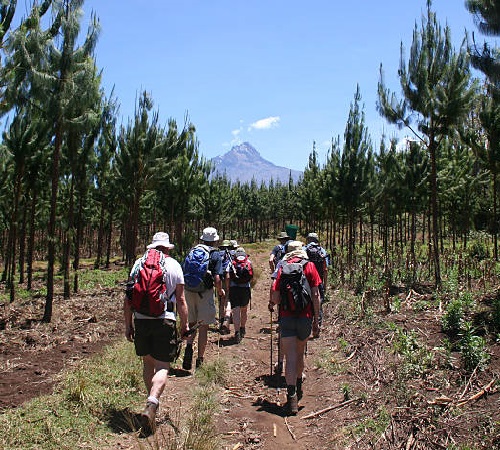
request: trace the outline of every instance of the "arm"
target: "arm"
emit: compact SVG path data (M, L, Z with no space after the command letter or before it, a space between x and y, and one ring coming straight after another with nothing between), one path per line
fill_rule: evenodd
M268 308L270 312L274 311L274 305L278 305L280 302L280 294L278 290L276 290L277 282L278 281L274 280L270 290L270 298Z
M319 324L320 302L320 295L319 290L317 286L311 288L312 299L313 307L313 322L312 326L313 336L315 337L319 337L319 331L320 333Z
M323 280L323 284L325 289L326 289L328 280L328 267L326 259L326 257L323 261L323 275L324 273Z
M180 320L180 333L183 338L185 334L189 330L188 323L188 309L185 297L184 290L184 284L177 284L175 293L177 308L177 312L179 316Z
M275 270L275 257L274 253L271 253L269 257L269 265L271 273L273 273Z
M217 274L214 277L214 284L216 288L217 294L220 297L224 297L225 295L225 291L222 285L221 277Z
M128 341L133 342L135 333L132 318L133 315L130 303L126 297L124 299L123 309L124 313L125 331L125 337L126 337Z

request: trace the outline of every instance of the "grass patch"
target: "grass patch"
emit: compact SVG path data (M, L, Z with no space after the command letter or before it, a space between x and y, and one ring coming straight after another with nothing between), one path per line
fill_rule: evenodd
M143 405L144 395L141 360L135 355L134 347L127 342L120 342L107 348L103 354L87 360L77 368L63 375L53 394L39 397L28 402L16 409L6 411L0 415L0 427L2 431L2 450L29 449L61 450L79 448L93 449L112 448L118 433L135 431L132 410L139 411ZM150 448L180 450L214 450L220 448L214 422L218 408L217 386L224 383L224 375L227 371L226 362L220 358L197 369L193 391L193 402L188 411L176 418L172 427L177 432L164 438L161 448L156 435L146 439L136 439L140 448Z
M3 449L74 449L77 441L81 448L98 448L107 442L114 417L118 411L126 411L129 406L137 403L140 399L139 392L142 384L140 362L129 343L122 342L106 349L104 353L88 361L76 370L64 375L54 394L39 397L16 409L4 412L0 417L0 426L2 430Z

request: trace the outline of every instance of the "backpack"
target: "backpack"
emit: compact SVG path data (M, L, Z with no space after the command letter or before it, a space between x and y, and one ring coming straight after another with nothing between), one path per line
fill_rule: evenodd
M231 280L238 284L245 284L251 281L253 277L253 268L249 259L247 255L239 255L234 258L233 263L233 269L229 272Z
M225 273L228 266L232 261L234 255L231 255L231 253L229 250L225 249L219 252L221 256L222 262L222 269L223 273Z
M202 292L213 287L214 284L212 275L209 269L210 261L210 256L213 249L204 245L200 244L191 249L185 259L182 267L184 275L185 289L192 292Z
M321 247L321 246L315 243L312 243L306 246L306 252L310 261L314 263L319 274L321 279L323 280L324 274L324 266L325 256Z
M280 298L280 304L284 311L288 311L298 315L312 302L311 290L307 279L304 272L304 266L310 261L304 260L299 260L301 261L292 263L284 261L282 263L282 267L279 286Z
M131 306L133 310L142 314L153 317L158 317L165 311L166 291L166 286L164 282L164 273L160 264L162 256L161 252L153 248L149 249L138 273L133 283L132 290L130 297Z
M276 246L275 259L276 263L282 259L287 252L287 243L283 244L279 244Z

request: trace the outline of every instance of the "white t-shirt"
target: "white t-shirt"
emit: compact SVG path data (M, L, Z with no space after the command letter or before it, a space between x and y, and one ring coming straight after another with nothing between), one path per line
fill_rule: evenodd
M176 303L175 291L178 284L184 284L184 278L181 265L174 258L164 255L160 260L160 264L164 274L164 280L166 287L166 294L170 301ZM164 311L164 313L157 317L151 317L134 311L135 318L140 319L167 319L176 320L176 316L175 312ZM130 276L131 279L135 277L139 271L142 263L147 255L147 251L144 256L136 261L131 271ZM164 307L168 307L166 303Z

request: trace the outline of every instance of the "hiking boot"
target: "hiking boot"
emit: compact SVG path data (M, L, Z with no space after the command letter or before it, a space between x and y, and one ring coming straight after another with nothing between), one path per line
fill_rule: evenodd
M298 398L296 394L291 396L287 394L286 412L287 410L288 415L296 415L298 412Z
M141 428L144 435L149 435L154 433L156 428L156 421L155 421L157 409L158 409L158 405L152 402L148 401L144 410L141 414L140 419Z
M203 365L204 359L203 357L198 357L196 360L196 369L200 368Z
M219 333L222 335L226 335L230 334L229 323L229 319L227 316L221 323L219 330Z
M274 366L274 372L276 375L281 376L283 372L283 361L278 361Z
M241 339L242 339L241 333L240 331L236 331L234 337L235 343L237 344L241 343Z
M241 338L244 338L246 334L246 330L245 327L240 327L240 330Z
M193 350L192 344L187 344L185 350L183 361L182 365L183 369L188 371L191 370L192 366Z

